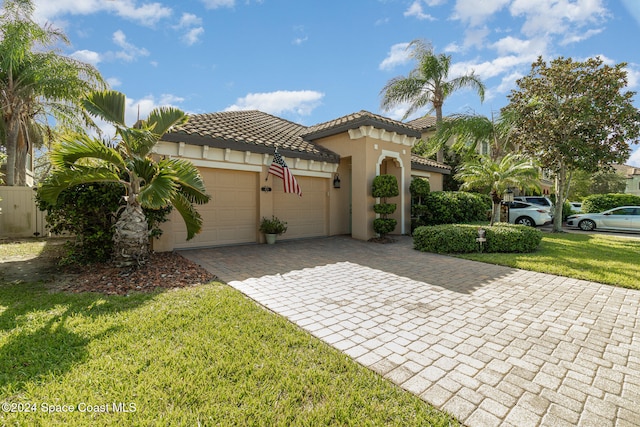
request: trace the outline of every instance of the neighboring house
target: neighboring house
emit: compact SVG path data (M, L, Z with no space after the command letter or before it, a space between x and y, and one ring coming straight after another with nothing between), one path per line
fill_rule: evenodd
M408 122L408 124L420 130L421 134L421 139L426 140L434 134L436 129L436 116L424 116ZM549 195L553 189L554 183L553 177L551 175L548 170L541 170L541 176L540 180L541 192L544 195ZM488 156L491 154L491 148L488 142L482 142L476 146L476 152L481 155ZM453 138L446 144L449 145L453 144ZM447 120L446 116L443 120Z
M623 175L627 179L626 183L625 194L631 194L640 196L640 168L634 166L626 165L612 165L617 173Z
M324 123L307 127L256 110L191 115L187 124L165 135L155 148L156 155L190 159L200 170L208 192L213 198L208 204L196 207L204 219L202 232L190 241L185 241L186 231L176 212L163 226L164 234L154 244L154 250L161 251L186 248L262 242L263 238L258 229L260 218L274 215L288 223L288 231L280 239L290 239L348 234L361 241L376 237L371 224L376 215L372 208L376 201L371 195L371 185L374 177L380 174L396 175L401 191L401 195L389 201L399 205L393 217L399 221L394 233L408 233L410 229L410 202L409 187L412 176L428 177L432 191L442 190L442 175L452 173L449 166L411 154L411 147L421 138L421 132L413 126L365 111L352 114ZM276 147L300 185L303 196L284 192L282 180L267 173Z

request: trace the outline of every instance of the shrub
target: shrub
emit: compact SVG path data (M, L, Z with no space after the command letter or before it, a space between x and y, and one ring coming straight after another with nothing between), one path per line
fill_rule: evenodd
M640 206L640 196L629 194L621 194L612 193L608 194L598 194L587 196L582 203L582 213L594 213L601 212L621 206Z
M263 217L258 230L266 234L273 234L280 235L286 232L288 228L287 223L274 216L273 215L271 219Z
M412 203L414 203L417 205L422 205L422 199L426 197L430 192L430 185L428 179L422 178L417 177L413 178L410 184L410 194L412 199Z
M65 254L61 259L61 264L87 264L93 262L104 262L110 258L113 246L113 226L115 222L115 213L121 205L122 198L125 194L122 186L105 182L104 184L81 184L65 190L59 195L56 205L51 205L36 196L39 209L47 212L46 219L51 232L58 235L68 233L76 238L65 244Z
M374 178L372 186L372 196L376 198L380 198L395 197L399 195L399 190L397 180L395 176L388 174L379 175Z
M373 205L374 212L382 216L374 220L373 225L374 231L379 234L382 239L386 234L391 233L395 228L398 222L394 219L388 218L389 215L396 211L396 204L385 203L388 197L394 197L399 195L399 190L397 180L394 175L384 174L375 177L372 184L372 197L381 198L382 203Z
M465 224L426 226L418 227L414 232L413 236L414 248L424 252L447 253L467 253L480 251L479 243L475 240L478 236L478 226ZM486 241L483 247L483 252L513 252L522 253L535 251L541 242L542 232L531 227L502 223L498 223L491 227L482 227L486 232Z
M46 218L50 231L56 235L69 234L75 238L65 243L65 253L59 262L64 265L79 264L87 264L107 261L112 257L114 225L119 211L123 204L124 188L120 185L113 183L95 183L91 184L80 184L62 191L55 205L44 202L36 193L36 200L38 207L41 211L47 211ZM149 223L150 237L159 237L162 233L158 226L161 223L167 221L171 207L155 210L143 209Z
M487 212L491 210L491 200L489 196L474 193L460 192L430 192L424 199L423 203L425 207L421 219L425 225L453 224L458 223L466 223L479 221L483 221L487 219Z

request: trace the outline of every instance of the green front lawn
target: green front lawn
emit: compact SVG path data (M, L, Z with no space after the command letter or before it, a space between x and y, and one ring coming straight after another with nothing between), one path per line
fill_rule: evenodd
M524 254L510 253L477 253L460 255L461 258L541 272L636 289L640 289L640 239L633 239L603 234L544 233L540 247L536 252Z
M232 425L288 426L344 425L445 426L459 425L453 418L435 409L415 396L402 390L279 316L267 311L228 286L218 283L153 294L137 294L127 297L89 293L73 294L52 291L43 283L0 283L0 404L5 404L0 412L0 425L137 426L178 425L201 426Z

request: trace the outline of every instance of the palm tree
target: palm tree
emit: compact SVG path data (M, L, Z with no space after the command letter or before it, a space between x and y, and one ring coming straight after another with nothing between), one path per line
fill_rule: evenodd
M461 189L488 189L492 200L492 212L490 225L500 221L500 204L506 191L511 188L532 189L539 190L539 167L532 162L530 158L509 152L499 160L493 160L486 156L480 156L462 165L455 177L463 182Z
M95 67L44 49L59 42L68 43L66 36L58 30L50 26L41 27L31 18L34 8L31 0L8 0L4 2L0 23L0 101L3 108L0 123L0 143L6 147L7 160L6 185L26 185L26 156L31 146L42 142L51 129L47 121L52 117L57 125L79 128L84 120L78 120L84 111L78 101L87 93L94 90L103 89L107 86Z
M396 105L408 103L409 107L403 116L403 120L419 109L427 106L431 107L427 114L436 111L436 129L440 126L443 120L442 108L445 100L454 92L463 88L471 88L476 90L481 100L484 101L485 86L474 72L448 80L452 56L443 54L436 55L430 45L420 40L413 40L406 49L412 49L411 56L417 60L417 64L407 77L399 76L388 81L381 92L383 96L381 105L384 110L388 110ZM438 154L438 161L443 162L443 154L441 150Z
M172 205L181 215L186 224L188 241L201 230L202 220L194 205L208 202L210 197L206 192L200 173L191 162L179 159L152 159L152 149L161 137L174 126L186 123L188 117L181 110L171 107L154 108L146 120L139 120L132 128L125 125L125 95L115 91L92 92L83 103L88 112L116 126L116 138L114 142L105 142L81 133L69 133L62 138L61 144L53 149L50 156L54 170L52 176L39 188L40 198L54 205L61 191L78 184L93 182L117 182L126 188L126 204L115 225L114 242L114 261L118 267L146 262L149 250L149 228L142 207L158 209Z
M457 114L452 116L439 127L436 132L427 142L425 155L429 156L444 148L450 140L454 141L450 148L455 152L462 155L475 155L479 144L488 147L488 152L479 154L486 154L494 161L500 160L506 153L517 151L517 147L511 137L513 129L513 120L510 114L501 115L496 119L478 115Z

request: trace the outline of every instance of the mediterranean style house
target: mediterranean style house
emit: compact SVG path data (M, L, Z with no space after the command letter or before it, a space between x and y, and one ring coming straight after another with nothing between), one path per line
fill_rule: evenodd
M388 201L398 205L394 217L398 222L395 233L410 233L410 201L409 186L412 178L421 177L429 180L432 191L442 190L443 175L452 173L449 166L411 154L411 148L432 126L425 122L403 123L364 110L323 123L308 127L258 111L232 111L190 116L188 123L164 135L155 149L156 156L188 159L199 168L211 200L208 204L196 206L203 219L203 230L192 240L186 241L186 228L176 211L163 226L163 236L154 242L154 251L167 251L175 249L264 242L264 238L257 228L261 218L275 216L288 223L288 231L280 238L289 239L351 234L356 239L367 240L376 236L372 226L375 200L371 195L371 185L374 177L381 174L393 174L397 178L401 195ZM301 188L302 196L284 192L282 180L268 173L276 147Z

